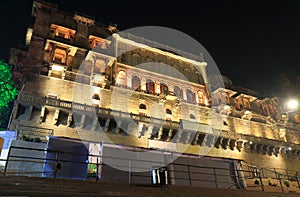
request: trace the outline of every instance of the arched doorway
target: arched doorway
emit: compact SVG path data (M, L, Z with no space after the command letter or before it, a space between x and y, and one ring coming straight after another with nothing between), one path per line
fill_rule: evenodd
M132 89L136 91L140 91L141 89L141 81L139 77L135 76L133 76L132 79Z
M150 79L149 78L146 82L146 92L152 94L156 93L155 92L154 82Z
M168 94L168 87L165 83L161 83L160 86L160 93L166 95Z

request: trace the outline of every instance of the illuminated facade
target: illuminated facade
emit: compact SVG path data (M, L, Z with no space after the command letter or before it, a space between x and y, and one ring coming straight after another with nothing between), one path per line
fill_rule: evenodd
M19 129L22 134L22 127L29 126L53 129L55 136L59 136L97 142L105 140L106 135L113 143L128 146L156 149L162 149L168 143L169 151L182 152L193 155L197 155L206 147L211 148L207 155L212 157L242 160L258 166L299 170L300 140L299 125L283 116L278 98L258 98L249 90L233 86L229 79L225 78L225 87L215 87L210 96L205 72L206 62L190 54L180 56L173 53L161 50L159 46L151 46L151 42L131 35L125 36L119 36L115 25L106 26L97 24L93 18L79 14L71 15L59 11L56 6L42 2L35 1L32 14L36 18L33 27L29 29L26 37L28 44L28 52L21 52L12 48L10 63L20 70L27 77L25 86L19 96L14 109L10 126L11 130ZM154 66L149 69L137 65L157 62L162 63L174 69L174 73L166 73L156 70L160 66ZM213 130L208 133L208 128L212 123L212 115L214 119ZM202 73L198 71L197 67L202 67ZM31 135L24 130L24 135ZM183 76L175 76L180 72Z

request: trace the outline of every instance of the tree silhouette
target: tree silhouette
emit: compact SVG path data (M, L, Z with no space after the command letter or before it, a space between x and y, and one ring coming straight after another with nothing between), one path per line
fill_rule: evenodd
M12 109L12 102L15 98L18 93L18 91L13 81L12 80L12 71L11 73L12 68L8 64L3 61L0 60L0 129L4 129L5 128L9 118L11 109Z

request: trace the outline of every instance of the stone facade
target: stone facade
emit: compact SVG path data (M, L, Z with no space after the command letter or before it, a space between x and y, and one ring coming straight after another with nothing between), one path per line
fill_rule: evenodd
M299 125L282 118L278 98L272 98L260 99L255 96L226 87L217 88L210 93L204 68L208 66L203 58L184 53L187 56L180 56L151 46L143 47L148 41L141 43L116 34L115 26L109 26L97 25L92 17L83 16L76 14L72 16L58 10L56 6L35 1L32 14L36 18L30 43L27 51L20 70L26 77L26 83L17 100L14 109L10 129L14 130L26 126L32 126L53 129L55 136L61 136L84 140L128 145L149 148L152 141L159 141L165 143L173 143L177 149L172 151L201 155L206 149L208 156L229 158L243 160L252 164L273 168L286 168L299 171L300 139ZM16 64L17 54L12 52L10 64ZM161 67L168 68L167 72Z

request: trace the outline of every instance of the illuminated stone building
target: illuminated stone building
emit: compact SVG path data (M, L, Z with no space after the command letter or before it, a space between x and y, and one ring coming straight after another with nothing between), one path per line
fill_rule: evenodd
M59 11L56 6L44 2L34 1L32 14L35 18L34 25L29 29L26 38L28 51L11 50L10 64L14 65L25 79L26 83L19 95L13 111L10 130L19 130L19 136L30 138L31 134L37 131L46 132L45 128L53 131L52 135L92 142L106 142L131 147L162 150L167 146L166 150L196 156L204 149L210 148L206 155L212 158L242 160L253 165L299 171L300 139L299 126L282 115L278 98L259 98L250 90L233 86L230 80L224 77L225 87L214 87L210 96L205 71L207 64L201 57L182 52L183 56L176 55L176 49L170 51L162 50L159 44L131 35L119 35L115 23L107 26L97 24L94 18L77 13L72 15ZM138 66L142 64L157 62L166 64L176 71L165 73ZM208 130L214 117L213 129ZM28 126L34 127L35 131L28 131ZM181 73L183 77L177 76L176 73ZM197 68L202 68L200 73Z

